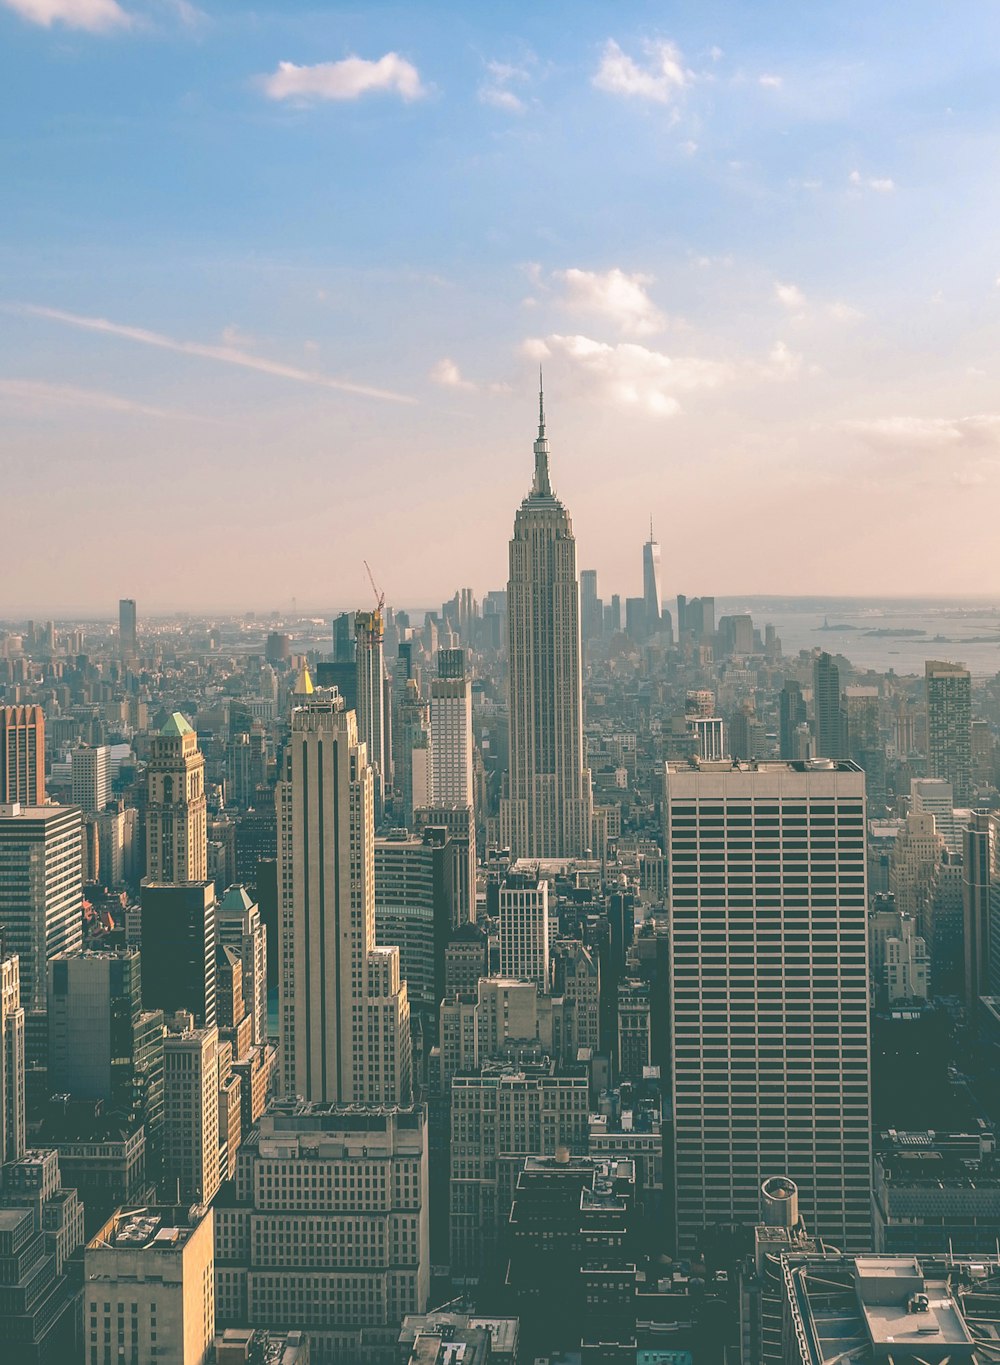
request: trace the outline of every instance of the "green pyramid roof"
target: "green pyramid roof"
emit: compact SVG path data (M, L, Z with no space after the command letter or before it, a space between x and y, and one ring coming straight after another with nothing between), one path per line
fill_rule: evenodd
M161 731L161 735L178 737L194 733L193 728L180 712L174 712L164 725Z

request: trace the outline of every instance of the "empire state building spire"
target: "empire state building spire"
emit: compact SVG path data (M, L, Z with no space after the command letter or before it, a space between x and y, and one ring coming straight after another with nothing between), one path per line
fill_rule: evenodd
M541 365L539 375L539 416L538 435L534 443L535 469L531 495L535 497L552 497L552 490L549 476L548 457L548 443L545 432L544 398Z
M501 838L514 857L588 857L593 844L592 786L583 744L580 615L575 539L568 510L554 495L550 484L543 393L540 375L538 436L534 444L535 474L531 491L517 510L510 547L508 593L508 652L510 672L510 764L500 808Z

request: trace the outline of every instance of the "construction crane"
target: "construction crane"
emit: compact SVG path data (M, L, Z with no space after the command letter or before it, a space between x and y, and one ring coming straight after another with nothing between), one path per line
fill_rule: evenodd
M371 586L377 602L377 609L380 615L384 606L385 596L384 591L380 591L376 584L375 580L367 560L363 560L364 565L368 575Z

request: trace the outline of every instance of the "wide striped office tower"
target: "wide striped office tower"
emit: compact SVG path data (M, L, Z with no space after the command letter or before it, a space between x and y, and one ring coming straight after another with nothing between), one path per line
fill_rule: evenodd
M347 711L337 689L315 689L305 668L296 685L283 777L277 785L279 920L281 947L279 1000L284 1093L330 1103L406 1104L411 1096L411 1061L407 986L400 978L398 947L375 947L374 823L373 803L375 778L353 711Z
M45 738L44 715L41 707L36 705L0 706L0 804L19 803L26 806L42 806L45 802Z
M864 773L852 762L816 759L802 762L666 764L664 814L669 881L677 1245L682 1254L696 1248L707 1225L757 1222L761 1180L788 1173L798 1185L802 1215L811 1232L843 1250L861 1250L872 1246L867 907Z
M532 488L516 513L510 548L508 596L508 635L510 686L510 763L507 788L501 802L501 839L515 858L584 856L592 845L592 797L590 771L584 765L580 617L575 540L568 512L551 490L543 403L540 391L539 430L534 446L535 472Z

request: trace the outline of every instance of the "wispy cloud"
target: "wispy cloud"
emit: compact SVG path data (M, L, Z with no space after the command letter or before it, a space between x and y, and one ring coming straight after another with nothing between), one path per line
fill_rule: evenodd
M140 403L108 392L30 379L0 379L0 404L9 405L44 414L54 407L92 410L107 413L117 413L169 419L199 420L196 415L177 410L165 409Z
M131 26L132 17L114 0L0 0L0 3L30 22L48 28L56 24L92 32L98 32Z
M582 336L551 335L544 338L530 338L523 343L522 352L534 360L560 357L583 382L588 392L625 407L633 408L655 417L671 417L681 410L680 394L715 389L730 383L783 380L800 373L801 360L779 341L762 361L729 360L690 356L673 356L629 341L613 345Z
M215 361L326 389L336 390L361 396L402 403L412 403L416 400L406 395L270 360L251 354L232 345L215 345L176 339L154 331L38 305L9 305L7 310L126 340L176 353Z
M523 86L531 78L527 67L493 61L488 61L486 65L487 76L480 86L477 93L480 102L508 112L517 114L525 112L526 107L525 101L514 91L514 86Z
M426 95L417 67L394 52L390 52L374 61L352 56L340 61L298 66L291 62L279 62L276 72L259 78L264 92L272 100L291 100L305 103L318 100L343 101L354 100L372 92L385 92L397 94L407 102Z
M797 322L805 319L816 320L824 317L840 323L849 323L859 321L864 315L860 310L840 300L829 303L817 302L808 298L802 289L793 283L784 283L777 280L774 285L774 293L777 300Z
M777 89L782 87L783 83L783 79L780 75L769 73L763 73L758 78L758 84L764 88Z
M774 291L777 299L783 306L791 311L799 311L804 309L806 305L806 299L802 290L794 284L790 283L775 282Z
M672 103L678 95L693 79L692 74L684 65L681 52L675 43L667 41L650 41L642 44L646 59L644 65L625 53L615 40L608 39L604 48L600 65L592 80L593 85L600 90L621 96L639 98L666 105Z
M874 192L885 194L894 192L896 188L894 180L888 177L871 177L865 176L857 169L851 171L848 178L851 185L858 189L868 189Z
M431 381L443 387L471 392L480 392L490 394L501 394L510 392L510 386L503 382L479 383L465 377L457 363L449 357L443 357L432 366L428 376Z
M630 274L616 267L604 272L589 271L573 268L554 272L553 278L564 287L564 303L570 312L602 316L626 335L640 336L652 334L662 330L666 320L647 292L647 286L653 283L653 276L640 273Z
M962 417L937 418L933 417L897 416L843 422L843 428L855 434L870 446L901 451L1000 448L1000 414L981 413Z

